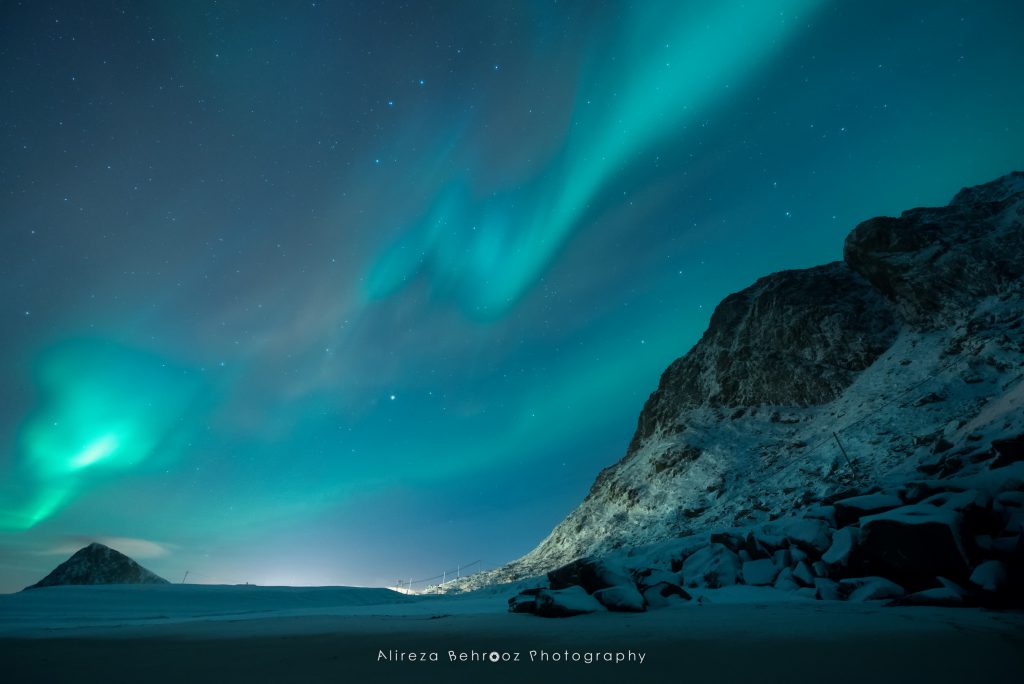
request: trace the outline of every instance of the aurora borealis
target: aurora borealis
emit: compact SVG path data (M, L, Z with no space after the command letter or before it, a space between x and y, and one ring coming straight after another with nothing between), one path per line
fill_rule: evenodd
M643 402L664 368L697 340L718 300L769 272L838 260L846 232L866 217L947 201L959 189L1024 166L1024 51L1017 36L1024 8L1013 2L563 2L186 2L0 3L1 318L0 379L0 591L14 591L40 578L80 540L117 538L121 549L166 578L216 582L379 585L430 576L478 559L493 567L527 552L582 499L599 470L622 456Z

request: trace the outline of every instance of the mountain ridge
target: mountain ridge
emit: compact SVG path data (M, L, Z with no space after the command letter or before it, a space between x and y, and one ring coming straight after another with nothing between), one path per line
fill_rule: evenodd
M1014 172L989 183L961 190L946 207L910 209L897 217L879 217L862 222L846 237L843 262L768 275L719 303L700 342L668 367L640 413L636 431L622 460L602 470L582 503L527 555L499 569L464 579L455 590L539 575L578 558L724 528L774 520L850 494L893 489L927 475L941 477L974 472L995 456L995 443L1024 433L1024 308L1021 304L1024 273L1024 173Z

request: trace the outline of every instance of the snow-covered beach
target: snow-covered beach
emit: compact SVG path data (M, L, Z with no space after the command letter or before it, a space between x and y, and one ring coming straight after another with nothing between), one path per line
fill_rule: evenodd
M589 681L781 682L823 678L831 682L909 682L1013 681L1024 666L1024 614L1019 612L915 607L887 607L880 604L794 600L790 595L765 588L738 587L700 592L695 600L640 614L607 612L560 620L507 613L508 587L460 596L406 596L381 589L171 585L58 587L0 596L0 650L6 681L72 681L81 679L124 682L307 681Z

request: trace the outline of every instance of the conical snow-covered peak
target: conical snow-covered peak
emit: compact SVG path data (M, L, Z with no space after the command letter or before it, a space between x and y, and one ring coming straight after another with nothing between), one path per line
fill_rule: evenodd
M68 560L62 563L44 578L30 588L37 588L62 585L132 584L164 584L168 582L140 565L129 557L100 543L93 542L74 553Z

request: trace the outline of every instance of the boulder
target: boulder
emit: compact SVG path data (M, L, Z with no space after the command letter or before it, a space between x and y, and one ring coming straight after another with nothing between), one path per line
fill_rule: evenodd
M569 617L589 613L605 611L605 607L596 599L588 594L582 587L574 586L559 590L541 589L535 596L535 609L531 612L542 617Z
M832 544L828 550L822 555L822 561L830 565L845 566L851 553L855 547L860 536L860 528L852 525L842 528L834 533L832 539Z
M746 542L746 538L741 534L736 531L726 531L712 532L709 539L711 544L720 544L732 551L738 553L740 550L745 548Z
M939 576L937 580L941 586L909 594L893 601L893 605L911 605L945 607L960 607L972 604L971 598L963 588L954 582Z
M896 599L904 596L906 592L901 586L883 577L862 577L860 578L850 578L841 580L839 584L839 592L852 602L861 602L873 600Z
M1000 492L993 501L993 510L998 518L1000 529L1007 533L1014 535L1020 534L1024 523L1024 492L1016 491Z
M831 543L829 525L824 520L809 518L791 518L775 521L764 526L764 531L769 535L777 535L789 540L792 545L816 557L828 549Z
M815 595L818 600L842 600L842 596L839 590L839 584L832 580L820 577L814 579L814 587L816 591Z
M663 607L669 605L672 600L691 600L691 596L677 584L670 582L662 582L651 586L643 591L643 595L649 607L654 608Z
M597 590L593 595L599 602L609 610L619 612L644 612L647 606L644 598L634 584L630 583Z
M771 557L773 549L777 548L782 542L782 540L771 539L767 540L760 538L752 532L746 535L744 549L749 555L749 560L755 560Z
M687 558L683 565L682 572L685 587L696 587L717 588L736 584L740 570L740 562L737 554L721 544L716 543L703 548Z
M956 511L961 513L972 508L984 508L989 504L989 498L974 489L962 491L953 491L936 493L924 499L920 503Z
M990 530L994 528L994 518L992 512L992 500L989 495L974 489L969 489L964 491L954 492L954 491L938 493L924 499L920 503L954 511L962 515L965 528L979 530L983 529Z
M537 605L536 597L539 590L528 590L508 599L508 608L509 612L518 613L528 613L535 614Z
M551 571L547 575L551 589L561 589L573 586L580 586L589 594L604 588L620 585L632 584L632 580L623 569L610 566L602 560L586 558L581 558Z
M967 596L945 587L939 587L913 593L894 600L891 605L907 605L941 607L962 607L968 604Z
M773 585L776 590L785 591L795 591L801 587L793 578L793 571L787 567L780 571Z
M860 539L849 556L848 566L857 571L887 577L906 586L922 589L930 588L936 574L959 581L967 580L969 572L969 562L962 535L962 516L955 511L922 504L917 504L862 518Z
M990 466L996 468L1003 467L1010 464L1024 460L1024 433L1015 437L1004 439L992 440L992 449L996 452L997 457Z
M779 569L770 557L746 562L742 564L742 578L744 583L749 585L762 586L771 585L775 579Z
M887 494L877 493L850 497L834 502L835 526L840 528L855 524L864 516L878 513L902 506L903 502L899 497Z
M1005 563L997 560L991 560L982 563L976 567L970 576L969 581L981 589L988 592L998 592L1003 590L1008 585L1009 577L1009 572Z
M816 505L808 508L803 512L803 517L823 520L832 527L836 526L835 516L836 514L835 507L830 505Z
M815 576L810 567L804 562L800 561L794 568L792 572L792 577L799 583L804 586L813 586L814 584Z
M649 588L660 584L667 583L678 585L680 580L678 574L666 570L654 568L647 568L635 574L637 587L642 593Z

